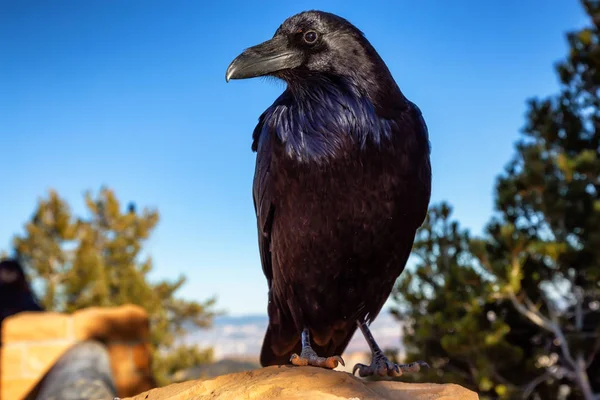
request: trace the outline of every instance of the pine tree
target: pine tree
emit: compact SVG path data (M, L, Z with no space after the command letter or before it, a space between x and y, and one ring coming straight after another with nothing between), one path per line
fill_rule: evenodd
M574 390L586 400L600 395L600 363L595 356L600 348L600 273L600 97L600 2L583 0L583 5L593 24L582 30L568 34L570 55L557 65L561 86L559 93L544 99L532 99L529 103L528 121L523 132L524 136L517 144L517 154L498 181L497 200L498 218L491 226L488 243L481 259L483 265L493 269L508 285L497 293L497 297L510 300L517 311L552 336L554 345L544 368L546 377L570 381ZM502 268L496 269L493 262L501 246L504 254L499 257L509 262Z
M569 56L556 66L561 83L559 93L548 98L530 100L528 116L522 138L516 145L516 154L498 180L496 190L496 212L483 237L458 243L453 231L436 230L441 233L425 243L428 261L420 263L416 271L409 271L400 281L396 295L400 303L399 314L412 321L416 333L405 336L411 358L430 358L443 367L438 370L440 380L463 382L489 398L596 399L600 397L600 237L600 39L600 2L587 0L582 3L592 22L588 28L567 35L570 46ZM429 232L439 221L439 212L434 207L429 223L421 232ZM462 249L466 256L455 260L446 256ZM424 242L417 241L417 253Z
M151 282L148 275L153 266L151 257L143 258L141 252L144 241L148 239L160 219L157 211L148 209L138 212L134 204L129 204L126 211L121 212L121 205L112 190L103 187L97 196L85 193L87 215L74 218L68 204L54 191L50 191L48 197L40 200L31 220L25 227L25 233L14 240L15 252L27 268L34 284L42 295L41 302L47 311L68 312L92 306L116 306L126 304L136 304L147 310L151 324L151 342L154 352L153 369L159 384L164 384L175 370L211 360L213 352L192 347L175 348L176 339L184 333L184 325L189 321L200 328L209 326L215 313L214 309L215 299L209 299L201 303L177 298L176 293L185 282L185 277L180 277L174 281ZM172 356L174 350L175 354L186 353L186 358Z
M392 295L398 305L392 311L404 324L404 344L407 349L407 359L411 361L421 359L428 361L433 367L417 376L419 381L456 383L477 391L482 399L511 398L525 390L527 384L541 375L534 366L535 356L529 341L541 333L538 327L520 317L508 302L493 299L498 279L479 265L472 251L473 242L468 231L461 228L459 223L451 218L452 210L448 204L442 203L430 208L427 218L417 235L413 249L416 264L403 273ZM536 393L546 400L548 388L536 386ZM402 380L413 379L408 374Z

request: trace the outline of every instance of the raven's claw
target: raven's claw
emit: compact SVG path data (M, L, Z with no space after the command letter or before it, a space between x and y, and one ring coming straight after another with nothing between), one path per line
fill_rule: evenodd
M369 366L359 363L354 366L353 371L353 376L358 369L359 376L363 377L377 375L383 377L385 376L396 377L402 376L404 372L416 372L420 371L421 367L425 367L429 368L429 365L423 361L419 361L408 364L396 364L391 362L383 355L376 355Z
M292 354L290 361L293 365L300 366L306 366L308 365L325 368L332 369L336 368L340 364L345 365L343 358L339 356L326 357L328 358L318 356L314 350L309 347L305 347L302 351L300 355Z

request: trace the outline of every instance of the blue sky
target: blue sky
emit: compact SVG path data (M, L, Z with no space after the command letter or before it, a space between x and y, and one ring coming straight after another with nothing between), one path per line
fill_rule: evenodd
M478 1L332 1L256 2L140 1L51 1L0 1L0 149L1 153L0 250L9 250L13 234L21 232L37 201L50 187L59 191L79 214L83 209L82 192L105 184L114 189L124 204L130 201L160 210L161 221L146 248L155 261L154 278L175 278L182 272L189 280L180 295L199 300L217 293L220 306L232 314L261 313L266 309L266 284L260 267L251 192L255 155L250 151L251 133L261 112L279 95L285 85L263 79L225 82L225 69L241 50L270 38L283 19L305 9L321 9L342 15L361 29L383 57L405 94L420 107L431 131L433 173L433 202L445 199L454 205L456 218L477 233L492 213L494 179L512 155L512 146L523 124L526 98L554 93L558 85L552 65L566 54L565 32L588 23L578 2L541 0L496 2Z

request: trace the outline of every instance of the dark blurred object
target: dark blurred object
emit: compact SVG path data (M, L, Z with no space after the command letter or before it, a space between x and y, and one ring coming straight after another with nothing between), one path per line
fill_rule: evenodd
M5 259L0 262L0 323L7 317L25 311L43 311L42 307L38 304L26 278L24 271L21 265L17 260L11 259Z
M97 341L85 341L77 344L66 352L51 369L40 386L40 390L35 398L37 400L55 399L68 400L108 400L116 397L116 389L110 366L110 358L106 347Z

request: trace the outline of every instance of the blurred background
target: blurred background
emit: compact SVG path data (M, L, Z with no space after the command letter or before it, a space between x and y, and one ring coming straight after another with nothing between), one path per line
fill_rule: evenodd
M597 1L459 2L311 1L244 3L239 1L207 3L187 1L0 1L0 254L21 261L39 309L69 313L95 306L139 305L149 313L154 375L159 384L255 368L266 324L267 286L260 264L251 192L255 155L250 149L251 135L259 116L284 89L284 84L265 78L224 83L227 64L245 48L270 38L285 18L306 9L319 9L339 14L360 28L384 59L405 95L420 107L429 128L432 147L433 190L430 214L419 234L406 272L373 327L375 337L397 360L427 359L435 368L401 380L453 382L477 391L482 399L600 399L600 189L600 6ZM345 355L348 364L365 359L366 343L356 334Z

